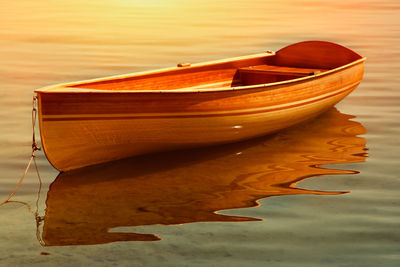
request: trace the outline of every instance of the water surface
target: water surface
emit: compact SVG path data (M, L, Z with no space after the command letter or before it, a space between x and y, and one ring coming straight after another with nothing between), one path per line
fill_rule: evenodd
M43 182L40 193L35 172L32 168L12 202L0 207L0 266L304 266L398 266L400 262L400 200L399 191L400 75L400 23L399 19L400 3L394 0L340 1L291 0L277 1L225 1L136 0L62 1L58 0L18 1L3 0L0 11L0 145L0 199L6 198L14 188L29 159L32 133L30 113L33 89L51 84L172 66L179 62L200 62L279 49L291 43L306 40L326 40L344 45L367 57L365 76L360 86L334 109L314 120L271 136L232 145L135 158L73 172L60 174L52 168L42 153L38 153L37 162Z

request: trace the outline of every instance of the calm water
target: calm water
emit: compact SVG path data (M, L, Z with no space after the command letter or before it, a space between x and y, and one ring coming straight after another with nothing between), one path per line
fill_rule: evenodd
M0 207L0 266L400 266L400 179L399 175L400 131L400 2L396 0L298 1L294 0L274 1L216 0L212 1L136 0L61 1L57 0L27 1L1 0L0 19L0 145L0 202L13 190L29 159L31 142L31 102L33 89L51 84L171 66L179 62L199 62L278 49L291 43L306 40L325 40L340 43L367 57L365 77L358 89L336 107L317 119L271 136L232 145L129 159L84 170L60 174L50 166L42 152L38 153L37 162L43 182L40 191L37 177L32 167L12 202Z

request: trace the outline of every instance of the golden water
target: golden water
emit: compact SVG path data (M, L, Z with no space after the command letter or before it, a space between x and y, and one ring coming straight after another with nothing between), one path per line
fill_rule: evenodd
M365 77L360 86L338 106L315 120L271 136L233 145L135 158L84 170L60 174L49 165L42 152L38 153L37 161L43 183L39 193L38 181L32 168L12 202L0 207L0 266L315 266L398 266L400 262L400 200L399 191L400 75L400 3L395 0L371 1L317 1L313 0L253 1L236 0L194 1L167 0L27 1L1 0L0 19L0 163L0 202L13 190L29 159L31 140L31 102L33 89L51 84L172 66L179 62L199 62L275 50L295 42L306 40L327 40L344 45L367 57ZM35 211L42 220L37 228Z

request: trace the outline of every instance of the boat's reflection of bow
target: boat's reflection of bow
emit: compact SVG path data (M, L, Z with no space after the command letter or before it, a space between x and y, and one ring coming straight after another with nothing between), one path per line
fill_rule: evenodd
M259 219L215 214L220 210L256 206L258 199L273 196L299 194L338 194L343 192L324 192L294 188L295 183L307 178L329 174L355 173L351 171L320 168L321 164L361 162L365 160L365 139L356 135L365 133L364 127L359 123L350 120L353 116L343 114L332 108L319 118L271 136L236 144L137 157L121 161L59 174L51 186L47 198L47 204L42 237L46 246L100 244L118 241L150 241L161 239L153 234L122 233L108 232L112 228L123 226L160 225L178 224L194 222L226 222L258 220Z

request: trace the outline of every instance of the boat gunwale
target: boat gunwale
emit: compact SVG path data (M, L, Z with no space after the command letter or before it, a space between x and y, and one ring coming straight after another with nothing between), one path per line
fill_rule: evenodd
M114 79L121 79L161 73L166 73L169 71L177 71L181 69L186 69L198 67L204 67L231 62L236 60L261 58L275 55L274 51L267 54L265 53L240 57L230 58L222 60L212 61L194 64L189 67L180 67L166 68L150 71L146 71L127 74L100 78L68 83L64 83L41 88L34 91L36 93L100 93L121 94L128 93L126 94L150 93L154 94L177 93L185 94L190 93L197 93L220 92L235 91L242 90L259 89L301 82L318 78L332 74L341 70L346 69L364 62L367 57L363 57L344 65L322 72L316 74L283 81L261 84L241 86L231 87L223 87L204 89L187 88L152 90L115 90L93 89L74 87L71 86L87 83L106 81Z
M37 89L33 92L55 92L49 90L57 90L57 92L61 92L59 88L63 88L65 91L65 87L69 87L68 92L77 91L77 90L89 92L90 91L97 92L95 91L109 92L145 92L149 91L154 92L176 90L180 90L178 89L152 90L112 90L96 89L73 87L72 86L83 84L110 81L114 79L117 80L137 77L147 75L152 75L165 73L179 71L187 69L195 68L208 67L220 64L229 63L236 61L250 59L254 59L258 58L260 59L265 57L274 56L275 52L266 51L268 52L253 54L245 56L234 57L210 61L201 62L193 64L187 67L169 67L142 71L124 74L114 75L103 77L96 78L64 83L55 84Z

